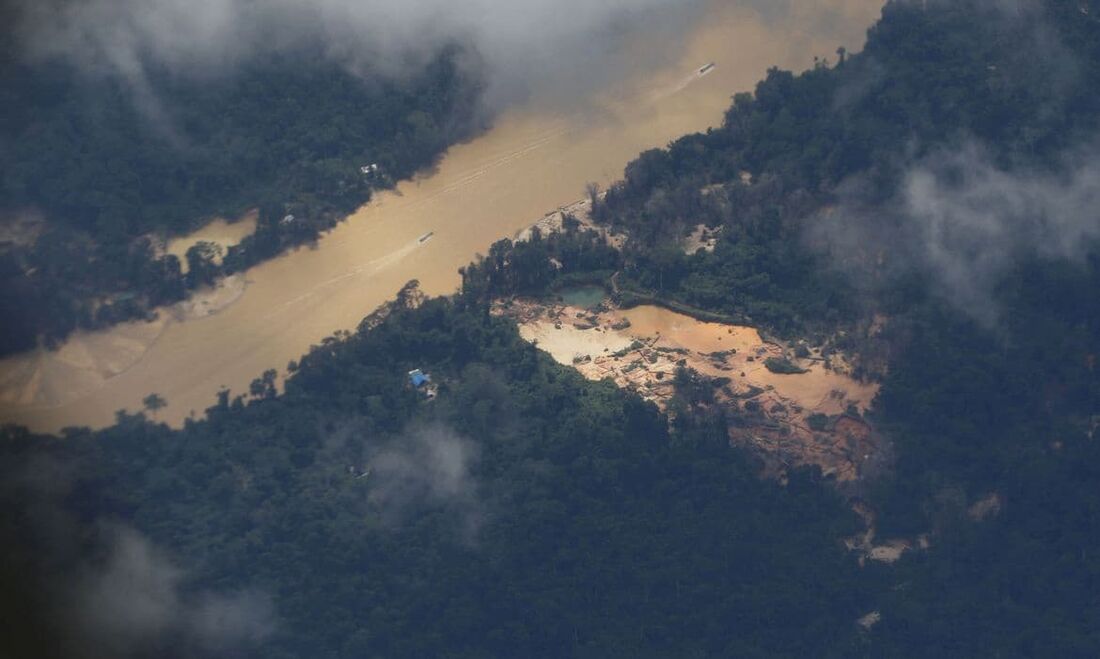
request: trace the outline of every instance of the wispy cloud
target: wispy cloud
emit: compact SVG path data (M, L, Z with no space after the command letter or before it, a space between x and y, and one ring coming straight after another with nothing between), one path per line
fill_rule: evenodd
M641 35L673 32L697 17L704 0L527 0L520 2L496 0L397 2L393 0L273 0L265 2L246 0L25 0L18 3L20 19L12 29L30 58L67 61L85 70L141 81L154 66L192 75L220 75L253 58L304 46L319 48L337 62L358 71L394 76L417 70L446 44L465 44L485 68L493 96L506 97L540 86L583 85L587 79L604 80L606 75L632 62L616 54L624 39ZM650 50L660 50L661 42L654 39Z
M176 652L181 648L190 648L195 652L226 652L254 646L274 631L274 615L271 601L263 594L253 591L222 593L187 588L187 574L144 536L128 526L111 525L104 528L107 539L104 559L87 564L73 582L74 589L70 600L71 614L94 653L106 652L107 656L128 656L147 653L169 646Z
M812 229L816 241L828 245L838 262L858 265L863 276L868 265L892 272L922 272L941 296L986 325L996 324L1000 312L994 296L997 285L1021 260L1036 257L1081 261L1100 238L1100 149L1090 145L1065 154L1056 169L1017 166L1009 169L997 164L986 149L972 141L958 148L939 150L908 165L895 199L887 206L870 206L861 202L863 180L852 180L842 188L841 203L820 217Z
M472 542L485 519L485 512L474 473L479 454L477 445L444 426L436 424L414 424L399 438L391 441L373 454L368 461L370 491L369 502L387 524L399 524L428 510L446 510L454 516L459 534L464 541Z
M87 465L76 458L60 458L44 447L0 466L0 498L11 510L11 518L0 525L5 569L23 565L13 592L4 592L5 607L20 599L26 610L20 613L40 625L48 638L22 637L35 631L15 628L5 642L12 647L49 648L50 656L96 659L100 658L234 656L255 651L277 628L273 601L261 590L253 588L219 589L203 586L190 568L130 525L117 520L79 520L67 504Z
M809 223L808 236L813 244L827 247L838 267L849 270L856 286L873 286L884 276L919 273L933 291L990 328L998 323L1001 311L996 301L996 288L1018 263L1035 257L1081 261L1100 237L1100 141L1087 141L1056 155L1036 158L1036 145L1048 127L1066 125L1069 108L1084 88L1082 60L1062 36L1066 26L1049 21L1049 6L1037 0L969 0L957 4L947 0L928 0L927 6L944 5L934 10L955 13L952 20L972 22L970 29L987 37L984 60L956 64L980 70L983 83L1000 92L986 96L1013 103L1026 125L989 126L1010 136L995 143L982 140L964 125L943 125L936 146L914 135L908 147L883 166L893 174L867 170L840 183L836 203ZM894 83L898 73L874 58L873 48L848 71L851 77L837 95L835 112L846 114ZM883 189L885 179L898 183L894 189Z

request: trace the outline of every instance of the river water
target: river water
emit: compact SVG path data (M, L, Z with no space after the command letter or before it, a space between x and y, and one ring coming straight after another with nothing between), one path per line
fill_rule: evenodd
M166 310L153 323L129 323L106 331L74 335L60 350L30 352L0 361L0 419L47 432L74 425L103 426L112 422L116 409L137 410L144 395L155 391L168 401L156 418L175 425L210 406L221 387L241 392L266 368L280 369L336 330L355 328L359 320L415 277L427 294L449 294L459 285L458 269L497 239L515 234L553 209L581 198L587 181L607 184L621 177L624 165L644 149L662 146L680 135L719 124L733 92L750 91L771 65L799 70L810 66L814 55L833 57L837 46L860 49L865 31L878 15L882 0L793 0L785 16L764 16L733 1L716 5L661 70L642 72L606 93L545 109L533 104L504 112L486 134L450 150L434 171L375 198L311 248L303 248L254 268L245 277L243 293L218 313L197 316ZM702 77L696 72L711 61L716 66ZM418 239L433 231L430 241Z

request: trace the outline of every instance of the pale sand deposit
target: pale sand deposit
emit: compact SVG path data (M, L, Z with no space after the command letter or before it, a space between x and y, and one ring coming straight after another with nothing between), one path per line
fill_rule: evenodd
M568 323L557 326L552 321L537 321L520 325L520 333L523 338L549 353L560 363L570 365L574 364L574 359L600 355L610 352L615 352L629 347L633 341L629 336L619 332L592 330L581 330Z
M878 448L869 426L859 418L844 414L851 407L864 412L879 388L809 360L791 359L807 372L795 374L774 374L763 365L767 357L792 357L789 347L764 339L755 328L701 321L657 306L642 306L626 310L611 309L598 313L559 304L514 300L494 305L494 313L516 319L522 337L537 344L560 363L574 367L585 377L595 380L608 379L665 409L675 392L673 381L677 368L682 365L708 377L728 379L729 383L716 392L716 402L752 422L748 427L733 427L730 439L750 445L779 465L814 464L843 481L858 478L861 466ZM831 418L823 430L813 431L806 418L817 413Z

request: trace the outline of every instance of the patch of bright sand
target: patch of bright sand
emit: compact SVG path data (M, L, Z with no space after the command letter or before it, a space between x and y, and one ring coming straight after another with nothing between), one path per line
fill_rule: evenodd
M739 354L728 362L736 367L737 373L744 372L746 383L763 388L773 387L778 394L804 408L827 414L838 414L843 412L848 403L855 403L862 411L868 407L877 392L877 385L861 383L844 374L827 370L819 363L808 362L801 365L807 372L799 374L779 374L769 371L764 364L764 358L782 355L782 348L763 339L756 328L701 321L657 306L641 306L616 313L630 321L631 327L622 331L632 337L661 337L657 345L682 348L705 355L735 349ZM746 361L749 356L754 357L752 362Z
M554 323L549 321L539 321L520 325L519 329L522 337L529 342L536 343L539 348L551 354L554 359L562 364L572 365L575 357L591 356L595 357L608 352L615 352L629 347L634 339L618 332L596 329L580 330L567 321L562 324L560 329L556 328Z
M675 394L674 375L680 365L725 382L715 393L715 402L747 420L749 425L730 427L731 441L747 443L773 458L776 465L813 464L842 481L859 478L860 466L874 454L877 443L869 426L861 418L845 414L850 406L866 410L877 392L877 385L863 383L811 359L793 360L805 373L774 374L765 367L767 357L791 358L788 347L764 339L756 328L701 321L660 307L647 306L596 313L568 306L519 300L497 303L493 312L517 319L521 336L546 351L558 362L573 367L590 380L609 379L664 409ZM811 429L807 417L817 412L831 418L824 428ZM889 560L896 548L879 548L873 559Z

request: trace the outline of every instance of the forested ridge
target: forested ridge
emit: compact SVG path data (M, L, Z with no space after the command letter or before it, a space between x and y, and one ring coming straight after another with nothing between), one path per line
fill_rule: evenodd
M202 625L178 623L122 641L133 656L201 656L232 651L248 656L1095 656L1100 649L1098 449L1100 320L1100 260L1087 232L1074 256L1015 246L986 291L994 320L944 294L942 273L914 260L894 269L906 247L867 237L884 259L855 257L841 269L815 228L854 209L889 236L921 218L899 200L922 158L978 141L1005 175L1061 171L1065 149L1090 142L1095 134L1100 8L1076 1L1010 2L889 2L865 49L798 75L773 70L751 96L737 96L723 126L642 156L594 209L595 220L631 236L622 253L570 222L563 233L499 243L463 271L463 288L455 297L421 301L411 287L352 334L330 338L296 363L281 395L260 377L247 396L225 391L203 419L175 432L156 422L155 406L100 432L74 429L55 439L5 429L3 497L15 514L3 519L9 583L63 607L108 569L119 545L107 522L131 527L180 569L178 607L244 591L271 602L264 633L211 637ZM653 407L605 382L588 382L518 338L514 325L487 312L491 299L516 294L545 296L566 283L608 280L615 271L621 291L745 318L784 336L815 336L857 354L883 388L868 417L890 446L889 470L843 491L815 470L795 470L786 485L761 478L752 457L728 444L724 415L683 413L672 425ZM852 500L872 508L880 537L926 535L930 543L890 565L861 561L842 542L863 529ZM14 608L4 621L23 630L71 628L47 606ZM677 243L698 222L721 229L714 251L685 255ZM407 383L414 367L430 373L438 395L430 401ZM23 632L30 656L75 651ZM72 641L93 649L101 640L76 617ZM1082 225L1096 225L1095 209L1072 206Z
M306 46L265 56L224 75L198 77L155 68L145 73L148 89L117 77L89 74L58 63L25 64L10 44L0 68L0 210L10 218L39 218L0 250L0 310L8 320L0 333L0 354L58 342L76 328L93 328L150 315L156 307L183 299L190 290L312 240L369 199L372 190L389 187L432 163L450 145L473 134L479 127L481 81L470 67L460 67L461 47L449 46L408 79L371 72L354 72L328 57L320 47ZM257 231L221 258L200 246L187 255L187 273L176 256L157 252L158 240L187 233L214 217L236 218L253 207L260 211Z

